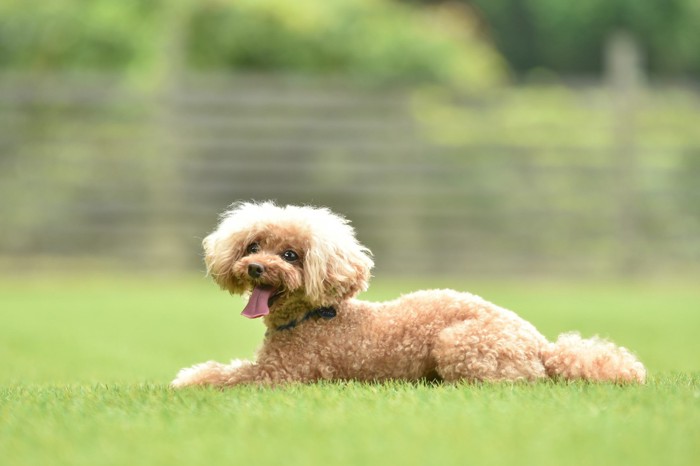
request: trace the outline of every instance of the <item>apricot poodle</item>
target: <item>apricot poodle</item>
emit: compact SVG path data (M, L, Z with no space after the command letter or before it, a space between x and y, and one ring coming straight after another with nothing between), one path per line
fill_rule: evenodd
M229 365L211 361L180 370L172 387L199 385L232 386L240 384L276 385L295 382L306 383L322 380L384 381L389 379L459 381L531 381L545 378L644 383L645 367L627 350L599 338L583 339L576 333L562 334L555 343L550 343L529 323L514 313L469 293L446 290L418 291L391 301L376 303L353 298L367 288L373 263L370 251L358 242L348 221L326 209L304 206L278 206L271 202L236 204L222 215L217 229L203 240L207 270L220 287L234 294L250 294L242 316L262 319L268 330L255 361L234 360Z

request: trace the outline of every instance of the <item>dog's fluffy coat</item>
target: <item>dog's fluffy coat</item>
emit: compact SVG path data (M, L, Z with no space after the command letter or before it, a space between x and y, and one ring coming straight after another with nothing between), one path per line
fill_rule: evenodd
M358 300L353 297L367 288L373 262L368 249L358 242L348 221L325 208L282 206L266 203L239 203L223 214L216 230L203 241L208 272L222 288L236 294L252 293L259 302L262 295L268 303L250 303L263 318L268 331L255 361L234 361L224 364L211 361L181 370L171 385L178 387L197 385L233 386L239 384L277 384L326 380L382 381L386 379L463 381L502 381L535 380L547 377L622 382L645 382L645 368L628 350L598 338L583 339L576 333L562 334L556 343L549 343L532 325L511 312L468 293L445 290L418 291L388 302L376 303ZM309 311L320 308L333 310L334 317L323 318Z

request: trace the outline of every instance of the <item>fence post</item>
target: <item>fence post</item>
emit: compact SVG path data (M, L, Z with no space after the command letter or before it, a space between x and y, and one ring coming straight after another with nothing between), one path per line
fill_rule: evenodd
M616 255L613 260L616 272L623 276L634 274L640 267L638 226L639 206L639 194L637 182L636 116L642 86L644 81L640 48L632 35L624 31L617 31L610 36L607 42L605 52L605 78L608 91L611 95L612 115L612 161L611 166L613 187L611 191L616 207L616 223L615 227L616 237Z
M182 155L178 146L172 142L175 135L172 126L175 103L173 97L177 94L184 69L184 29L190 1L180 1L168 10L169 17L163 20L167 25L156 47L159 51L159 58L155 66L149 90L152 104L152 131L153 143L148 165L153 176L149 201L152 213L150 220L152 227L149 247L150 253L149 259L154 266L169 270L183 270L187 265L188 254L194 255L194 251L187 251L180 226L184 223L178 220L181 210L181 179L179 168Z

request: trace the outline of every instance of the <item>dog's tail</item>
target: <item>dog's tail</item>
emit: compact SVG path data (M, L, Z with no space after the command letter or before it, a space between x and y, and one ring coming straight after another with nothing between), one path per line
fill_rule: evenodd
M632 382L644 383L646 376L646 370L642 363L627 349L597 337L589 339L584 339L577 333L567 333L559 336L555 343L550 343L541 355L548 376L568 380L582 379L592 381L612 381L622 383L628 383Z

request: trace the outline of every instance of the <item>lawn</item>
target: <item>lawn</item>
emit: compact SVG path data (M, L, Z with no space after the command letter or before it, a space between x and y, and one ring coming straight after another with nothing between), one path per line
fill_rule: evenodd
M198 389L171 391L166 385L180 367L209 359L250 358L263 332L260 323L240 318L241 299L228 296L204 278L146 279L71 276L50 279L5 278L0 284L0 463L9 465L244 464L435 465L480 464L557 465L578 464L691 465L700 457L700 338L700 289L693 283L632 283L482 282L471 280L429 283L469 290L521 313L552 339L560 332L576 329L587 335L598 333L633 349L648 366L651 380L644 386L551 383L486 385L357 384L353 383L296 386L275 390L243 387L225 391ZM366 299L385 299L424 285L425 281L376 281Z

